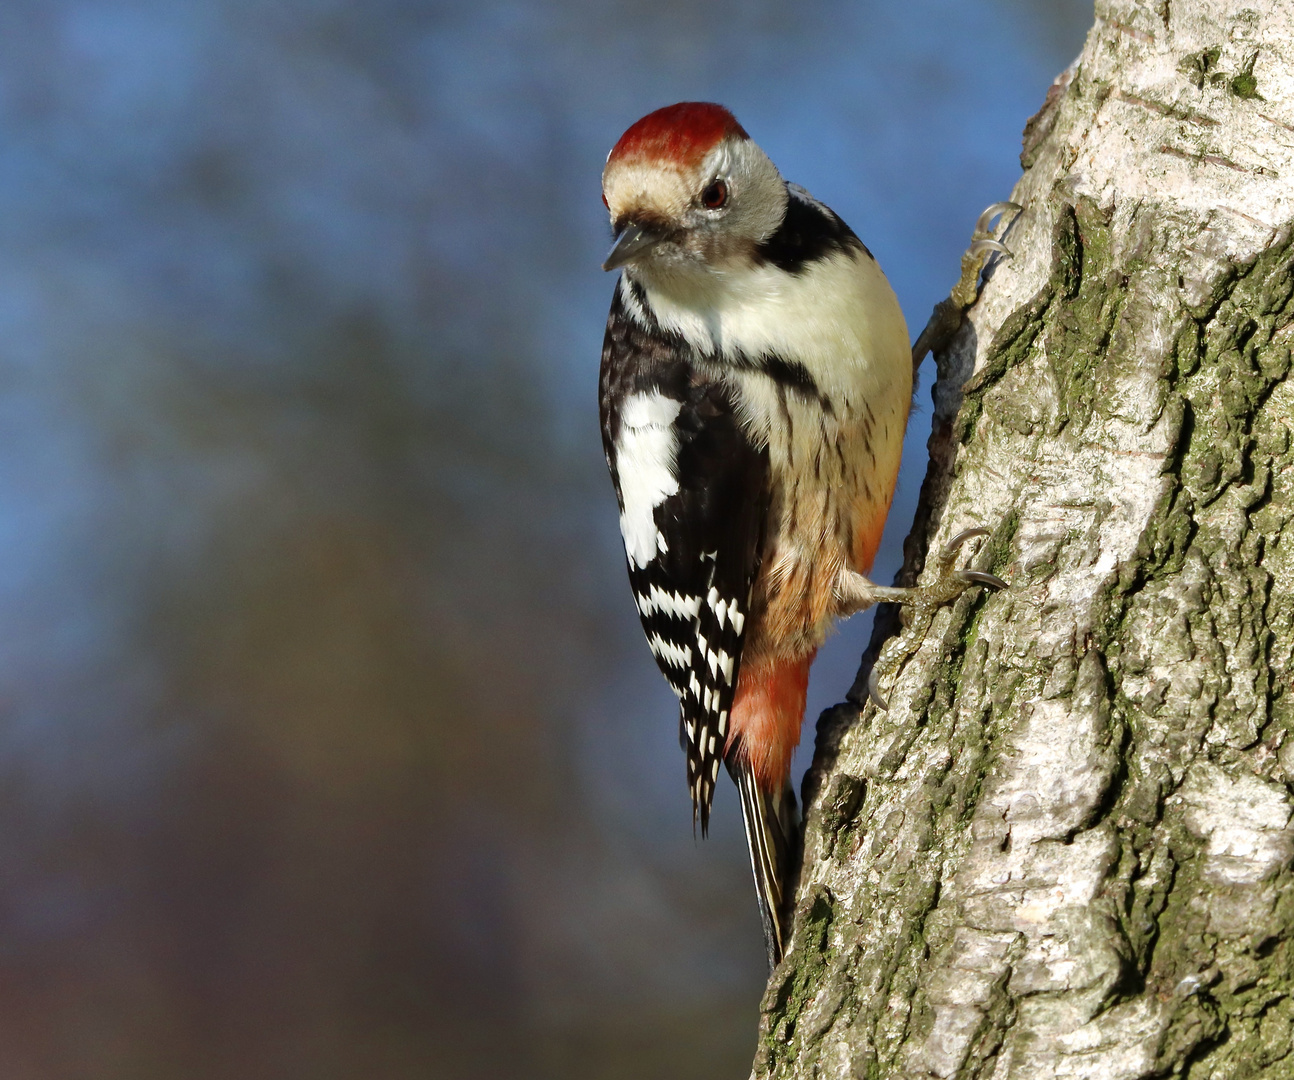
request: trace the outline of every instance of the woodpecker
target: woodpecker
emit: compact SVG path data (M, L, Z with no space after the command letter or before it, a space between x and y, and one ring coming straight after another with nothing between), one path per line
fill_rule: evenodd
M790 780L791 756L799 741L811 662L835 622L881 600L909 602L918 591L879 587L868 580L896 483L912 391L912 350L902 310L876 259L838 215L782 175L725 107L687 101L651 112L626 130L607 157L601 187L615 239L603 269L620 271L604 338L599 385L602 440L618 502L630 583L648 645L680 704L680 731L694 816L705 836L721 761L738 787L770 967L782 959L783 886L798 843L797 806Z

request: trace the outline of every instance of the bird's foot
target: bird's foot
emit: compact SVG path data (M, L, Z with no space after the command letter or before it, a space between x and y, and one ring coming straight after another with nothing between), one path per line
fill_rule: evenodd
M1012 202L998 202L987 207L977 220L970 245L961 258L961 276L956 286L951 290L950 297L963 311L973 304L977 296L979 276L991 256L996 252L1010 258L1012 254L1005 245L994 237L994 221L1004 221L1007 215L1021 212L1023 207Z
M969 540L989 534L990 530L983 528L973 528L961 531L945 544L934 561L937 577L930 584L910 588L871 586L875 601L901 604L914 614L921 615L932 614L938 608L955 599L970 586L981 585L996 589L1006 589L1006 582L993 574L972 569L953 569L960 550Z
M1003 223L1008 214L1013 217L1024 209L1014 202L998 202L987 207L978 218L972 236L972 242L961 258L961 276L947 298L936 305L928 322L913 347L914 372L927 352L938 351L949 343L960 327L964 314L974 303L977 297L980 274L995 253L1010 258L1012 253L995 235L994 223Z
M979 586L995 589L1005 589L1008 583L991 573L968 568L955 568L959 551L969 540L990 534L987 528L973 528L961 531L945 544L934 560L935 578L929 584L908 588L877 586L854 573L840 591L847 605L859 604L859 608L875 603L895 603L903 606L906 613L928 622L938 608L954 600L968 588ZM891 654L889 663L883 665L879 657L868 678L868 696L884 711L889 707L879 690L879 681L891 668L899 666L903 658L899 650Z

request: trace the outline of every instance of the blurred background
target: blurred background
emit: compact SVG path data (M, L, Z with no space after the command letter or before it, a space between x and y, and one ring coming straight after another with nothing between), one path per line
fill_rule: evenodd
M709 841L694 841L673 700L639 635L596 426L596 371L612 280L597 268L610 240L598 188L604 154L627 125L649 110L684 98L724 101L784 171L844 215L887 269L915 333L952 282L977 211L1011 192L1022 126L1079 47L1092 15L1089 0L744 3L374 0L5 0L0 7L0 1078L744 1078L765 975L759 927L733 792L723 785ZM801 769L811 753L813 717L848 688L868 627L860 618L834 639L815 669ZM903 478L877 577L890 580L924 466L928 385L918 395Z

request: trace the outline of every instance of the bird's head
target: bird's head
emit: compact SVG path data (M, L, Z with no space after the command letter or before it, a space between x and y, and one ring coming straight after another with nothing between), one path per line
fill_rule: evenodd
M686 102L659 109L636 122L621 137L609 154L603 174L603 195L617 239L602 268L608 271L628 266L650 277L666 277L698 271L731 271L751 262L758 244L774 233L785 217L788 199L786 186L776 168L726 108L715 104Z

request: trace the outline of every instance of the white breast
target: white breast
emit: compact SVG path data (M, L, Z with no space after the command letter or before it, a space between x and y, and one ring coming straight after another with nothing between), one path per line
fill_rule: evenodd
M772 378L748 366L765 355L801 365L810 375L837 422L848 427L852 417L865 417L872 432L872 451L884 473L900 451L911 394L911 354L906 324L892 288L873 258L860 252L836 254L811 264L795 275L768 264L724 275L708 273L650 283L646 290L654 314L664 328L679 333L703 355L716 357L709 372L737 388L738 414L755 444L769 446L773 473L807 466L823 436L834 439L832 416L823 417L822 402L779 386ZM861 443L847 432L846 450L861 452Z
M663 328L677 332L701 353L727 359L773 355L804 365L827 398L882 400L896 394L903 399L910 395L910 346L906 324L894 293L878 265L870 256L840 253L808 265L801 274L792 274L770 264L725 274L711 273L651 283L647 290L653 311Z

